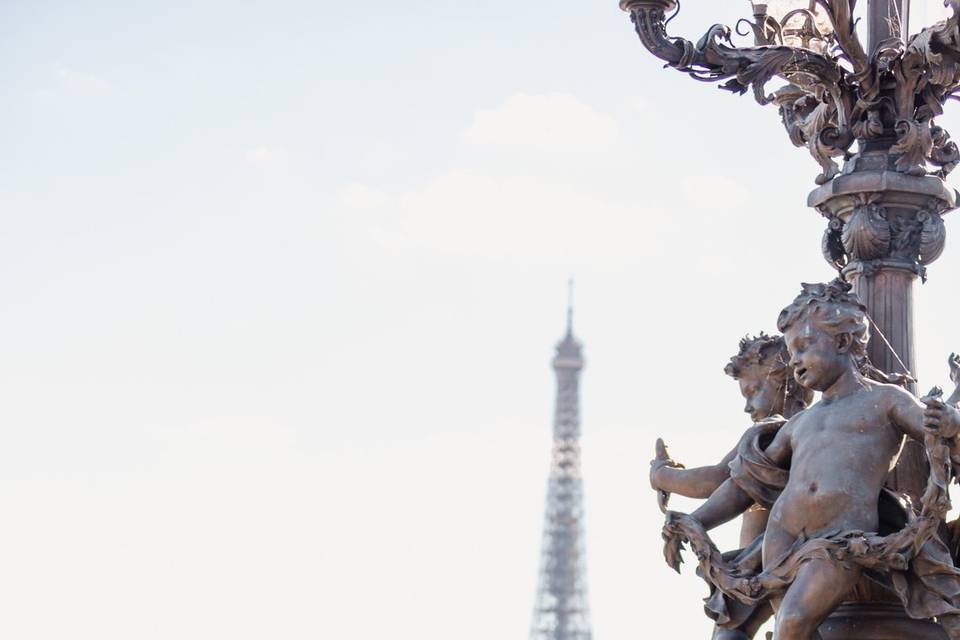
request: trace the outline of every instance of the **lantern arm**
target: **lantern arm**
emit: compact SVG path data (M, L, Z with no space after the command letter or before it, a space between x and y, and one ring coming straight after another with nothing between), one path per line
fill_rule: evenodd
M785 126L794 144L807 147L824 170L817 182L824 182L837 174L838 168L831 158L845 154L856 138L850 125L858 111L855 90L850 84L851 72L840 65L838 59L807 49L779 44L737 48L731 43L731 29L722 25L713 25L698 42L668 35L666 14L677 6L676 0L621 0L620 7L629 12L639 38L646 49L672 67L700 81L720 83L720 88L741 95L751 90L756 101L762 105L774 103L780 107ZM788 81L790 91L767 94L766 86L775 76ZM842 23L845 13L840 11L829 15L835 26ZM852 59L858 59L858 49L851 44ZM869 69L869 60L862 64Z
M675 0L621 0L621 8L629 12L641 42L651 53L673 67L699 80L710 82L725 81L720 87L741 95L751 88L757 101L762 104L769 104L775 98L765 92L765 84L777 76L806 88L810 93L833 94L832 87L844 84L846 72L834 59L807 49L779 45L751 47L737 47L732 44L730 28L723 25L713 25L697 43L680 37L669 36L666 31L666 12L678 6ZM796 81L797 76L803 76L801 83Z

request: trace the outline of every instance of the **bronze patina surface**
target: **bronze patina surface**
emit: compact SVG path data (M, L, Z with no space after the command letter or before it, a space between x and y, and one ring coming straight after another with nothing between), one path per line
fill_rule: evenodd
M678 570L681 549L689 544L712 591L705 609L715 623L714 639L752 638L769 612L774 611L776 640L915 640L960 638L960 569L956 568L960 525L946 522L948 491L960 463L958 391L945 401L937 388L918 398L915 370L914 290L946 246L943 216L957 205L957 194L944 180L960 161L960 149L934 120L960 88L960 0L947 0L950 18L911 33L908 0L867 1L868 42L862 44L855 27L856 0L790 0L777 8L756 2L753 15L736 25L741 36L753 35L752 46L735 46L731 28L716 24L697 42L669 35L666 27L679 4L674 0L621 0L645 49L674 69L738 94L750 91L758 102L777 106L790 142L809 151L821 169L807 203L826 219L820 250L838 275L834 282L806 285L779 316L781 336L746 340L727 371L738 381L753 422L726 457L709 467L683 469L658 441L650 479L666 518L664 534L667 563ZM721 553L706 535L711 528L745 513L740 550ZM666 510L670 491L707 500L694 514ZM960 383L960 359L950 356L951 379ZM814 391L822 395L807 407ZM783 399L770 400L775 389Z

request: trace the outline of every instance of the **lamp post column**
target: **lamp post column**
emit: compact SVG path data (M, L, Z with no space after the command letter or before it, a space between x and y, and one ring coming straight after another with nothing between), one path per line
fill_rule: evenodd
M872 52L880 42L892 37L903 39L907 38L909 25L910 0L867 0L868 49Z

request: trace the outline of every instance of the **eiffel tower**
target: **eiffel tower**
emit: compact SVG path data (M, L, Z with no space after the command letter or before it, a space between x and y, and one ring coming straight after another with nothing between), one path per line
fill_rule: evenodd
M552 461L548 485L538 589L530 635L531 640L592 640L586 589L586 574L580 458L579 376L584 364L581 345L574 337L572 327L572 282L570 300L567 312L567 328L565 336L557 345L552 365L557 377L557 392L553 430Z

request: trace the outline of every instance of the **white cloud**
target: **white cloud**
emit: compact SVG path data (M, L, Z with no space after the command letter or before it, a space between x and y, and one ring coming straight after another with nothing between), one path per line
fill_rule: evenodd
M684 171L689 188L674 193L648 187L674 177L676 172L655 153L637 153L637 149L654 149L670 140L678 144L694 144L684 139L685 132L652 130L647 124L655 115L642 99L632 99L602 110L567 94L517 94L492 109L478 111L459 137L463 143L451 163L432 174L398 186L385 186L381 180L354 181L340 189L338 199L347 227L356 240L405 254L498 259L600 261L636 256L640 252L666 253L672 250L667 239L677 221L669 213L677 208L694 209L704 206L704 193L710 193L710 208L725 215L712 217L704 226L703 242L716 242L719 234L731 234L729 222L748 195L741 185L706 168L689 167Z
M277 146L259 146L254 148L248 149L243 152L243 159L248 163L265 172L285 172L289 166L289 155L285 148Z
M485 109L477 111L472 123L462 134L463 141L471 145L496 147L505 149L520 148L553 149L567 151L571 149L594 148L605 146L615 141L618 133L618 122L613 118L584 103L574 96L562 93L534 95L520 93L510 97L493 109Z
M391 203L391 197L387 194L373 187L363 183L355 182L347 185L340 190L339 195L340 202L348 208L352 210L374 210L389 207Z
M392 193L368 185L352 184L341 191L340 202L365 224L377 228L384 243L397 250L478 257L548 259L574 255L614 256L634 251L644 242L644 206L617 198L595 193L571 183L540 176L503 177L454 167L419 185Z
M69 91L75 93L84 93L88 94L104 92L110 88L110 84L106 80L91 72L61 68L59 74L62 86Z
M408 159L408 155L401 149L387 142L380 142L361 152L359 166L364 172L374 177L384 176L402 166Z

